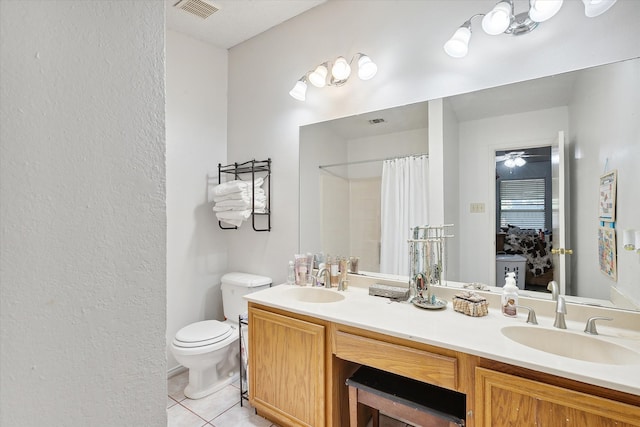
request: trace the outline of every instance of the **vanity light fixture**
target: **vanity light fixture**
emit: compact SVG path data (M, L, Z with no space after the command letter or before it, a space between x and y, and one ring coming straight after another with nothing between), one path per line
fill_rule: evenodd
M306 99L307 82L319 88L327 86L342 86L347 82L351 74L351 65L357 58L358 76L361 80L368 80L374 77L377 72L377 65L372 61L370 57L362 53L357 53L348 62L344 57L340 56L332 62L326 61L306 73L298 80L293 88L289 93L293 98L302 101Z
M514 36L527 34L537 28L539 24L553 17L562 8L563 0L528 0L530 10L516 14L514 10L514 0L500 0L491 11L484 14L476 14L472 16L459 27L454 34L444 45L444 49L447 54L455 58L463 58L468 52L468 45L471 38L471 21L477 17L482 17L481 27L489 35L509 34ZM601 15L614 5L617 0L582 0L585 8L585 16L594 17Z

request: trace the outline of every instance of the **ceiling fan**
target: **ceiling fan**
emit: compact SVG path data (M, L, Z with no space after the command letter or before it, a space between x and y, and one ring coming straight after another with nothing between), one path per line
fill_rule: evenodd
M496 155L496 163L503 161L505 166L511 168L524 166L527 162L524 158L533 157L538 157L542 155L528 154L524 151L511 151L513 152L508 152L502 155Z

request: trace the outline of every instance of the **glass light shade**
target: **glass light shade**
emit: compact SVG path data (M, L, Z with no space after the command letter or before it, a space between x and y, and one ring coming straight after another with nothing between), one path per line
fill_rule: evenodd
M604 13L609 9L615 4L617 0L583 0L585 7L585 15L588 17L595 17L600 15Z
M302 80L298 80L292 90L289 92L290 96L297 100L301 101L305 101L306 97L306 93L307 87L306 83Z
M351 70L350 66L344 57L338 57L334 63L331 72L334 78L339 81L346 80L350 76Z
M525 165L527 163L525 159L521 157L516 157L514 160L515 166L521 167Z
M461 26L463 27L458 28L452 37L445 43L444 48L445 52L450 56L456 58L461 58L467 55L468 51L468 46L471 35L471 32L469 28L465 26Z
M326 86L326 79L328 72L326 65L319 65L313 72L309 74L308 78L310 83L319 88Z
M483 17L482 22L482 27L485 32L490 35L497 35L505 32L511 23L512 7L510 3L503 1L496 4L492 10Z
M509 158L504 161L504 165L509 168L514 168L515 166L515 161L511 158Z
M529 17L532 21L538 22L542 22L547 20L554 16L559 11L563 4L563 0L530 0L530 4Z
M368 80L372 78L376 75L377 71L377 65L367 56L363 54L358 61L358 75L361 80Z

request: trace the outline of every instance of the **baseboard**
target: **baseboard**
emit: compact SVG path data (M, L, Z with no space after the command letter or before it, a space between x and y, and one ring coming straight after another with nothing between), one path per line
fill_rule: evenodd
M168 370L167 377L167 379L171 378L182 373L188 371L186 370L188 369L181 365L180 365Z

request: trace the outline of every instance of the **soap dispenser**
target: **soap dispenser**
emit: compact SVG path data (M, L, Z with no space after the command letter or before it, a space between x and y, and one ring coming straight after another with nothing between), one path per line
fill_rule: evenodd
M505 284L503 288L503 292L501 300L502 310L503 315L510 317L517 317L517 311L516 307L518 303L518 288L516 285L515 272L508 272L505 278Z

